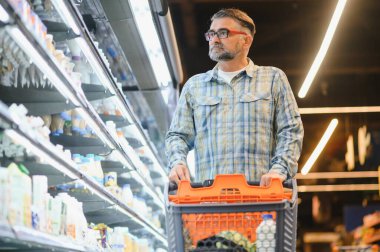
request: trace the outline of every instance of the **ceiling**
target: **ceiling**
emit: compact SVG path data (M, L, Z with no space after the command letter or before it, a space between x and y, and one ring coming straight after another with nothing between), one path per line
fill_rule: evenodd
M343 14L325 59L306 97L302 99L298 98L297 94L320 46L335 8L337 1L327 0L217 0L168 0L184 69L185 80L196 73L205 72L216 64L208 58L208 44L204 39L203 33L210 27L209 18L221 8L236 7L245 11L255 20L257 31L249 56L257 65L269 65L281 68L287 75L300 108L321 107L380 106L380 39L379 26L380 0L348 0ZM357 154L357 140L358 128L366 124L371 136L371 142L366 162L363 166L356 160L355 171L376 170L380 163L380 113L343 113L338 114L302 114L305 131L304 146L298 167L303 166L320 139L332 118L337 118L339 123L326 147L310 172L347 171L347 166L345 160L346 144L349 134L354 134L355 151ZM333 209L328 220L319 224L311 220L311 199L313 195L328 196L329 200L324 203L334 205L361 204L364 198L373 198L376 192L341 192L317 194L311 193L301 193L300 221L306 229L328 230L333 228L333 224L342 220L342 208ZM299 184L370 183L377 183L377 179L338 180L299 180Z

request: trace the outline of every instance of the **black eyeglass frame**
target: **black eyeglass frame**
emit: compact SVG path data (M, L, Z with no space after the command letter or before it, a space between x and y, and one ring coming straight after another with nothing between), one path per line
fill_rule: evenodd
M245 35L249 35L245 32L235 30L231 30L226 28L222 28L217 31L210 30L208 31L204 34L205 36L206 41L210 41L216 36L220 39L228 38L230 34L236 34Z

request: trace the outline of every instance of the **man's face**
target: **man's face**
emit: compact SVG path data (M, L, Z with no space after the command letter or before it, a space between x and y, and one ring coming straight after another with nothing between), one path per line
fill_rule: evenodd
M216 35L209 41L209 56L212 60L217 61L228 61L234 59L238 54L242 52L242 46L244 43L242 37L243 35L235 34L231 34L226 38L219 39ZM227 18L219 18L214 20L209 29L216 32L221 29L225 29L237 31L242 31L242 27L234 19L226 17Z

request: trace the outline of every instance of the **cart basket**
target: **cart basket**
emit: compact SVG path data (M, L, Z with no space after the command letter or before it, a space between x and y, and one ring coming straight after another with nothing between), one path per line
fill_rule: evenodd
M292 189L284 188L279 179L272 179L271 184L265 187L260 187L257 182L247 182L243 174L216 175L215 180L206 181L202 184L192 184L187 180L180 181L177 191L173 193L168 184L165 189L166 224L168 239L168 247L170 252L225 251L245 251L250 252L255 251L256 235L256 227L262 222L262 214L271 214L276 223L275 242L275 251L296 251L297 203L297 187L295 178L286 185Z

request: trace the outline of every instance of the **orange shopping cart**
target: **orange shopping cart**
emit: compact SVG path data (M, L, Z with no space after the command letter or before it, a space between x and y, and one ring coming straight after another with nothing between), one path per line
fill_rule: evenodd
M203 183L191 183L187 181L181 181L177 189L169 186L165 189L166 223L169 251L176 252L231 251L245 251L249 252L272 251L295 251L296 245L297 210L297 187L295 179L284 185L277 179L273 179L270 186L260 187L256 182L247 182L244 175L238 174L230 175L217 175L214 180L208 180ZM276 224L272 245L262 245L258 248L257 230L265 215L269 214L272 216Z

